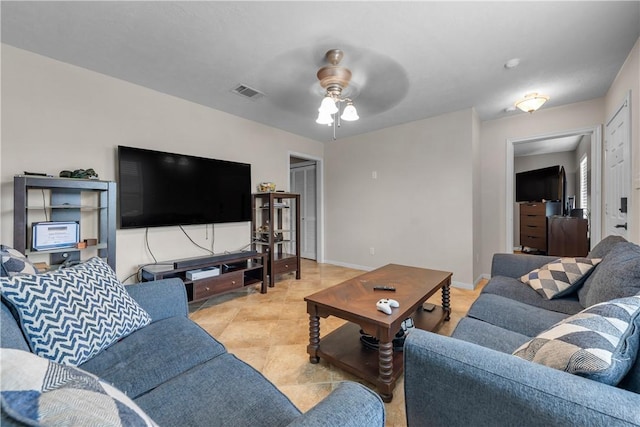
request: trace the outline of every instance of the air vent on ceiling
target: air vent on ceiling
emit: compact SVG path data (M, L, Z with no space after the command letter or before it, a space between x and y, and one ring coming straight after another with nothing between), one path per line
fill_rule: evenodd
M237 94L244 97L252 100L256 100L265 96L262 92L245 85L240 84L235 87L232 91Z

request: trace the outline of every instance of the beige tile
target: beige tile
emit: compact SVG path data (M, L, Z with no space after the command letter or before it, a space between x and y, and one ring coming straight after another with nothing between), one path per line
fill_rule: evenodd
M327 383L331 381L331 372L329 364L322 360L316 364L312 364L306 351L306 344L296 344L294 345L272 345L267 358L266 364L262 372L268 378L278 386L285 385L297 385L309 383Z
M299 409L303 412L306 412L327 396L329 395L332 390L332 383L310 383L312 384L296 385L283 385L278 387L294 404Z
M222 333L217 338L228 348L267 347L271 344L271 330L275 327L276 321L247 321L245 322L234 322L228 325Z

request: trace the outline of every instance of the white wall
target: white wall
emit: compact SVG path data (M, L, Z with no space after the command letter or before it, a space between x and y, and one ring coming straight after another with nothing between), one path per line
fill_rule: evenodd
M473 255L474 245L473 222L473 127L475 112L469 109L329 143L325 149L326 179L326 258L328 262L370 269L390 263L396 263L452 271L457 285L470 287L473 281Z
M640 37L633 48L606 95L605 100L605 114L603 122L610 119L616 110L623 102L628 92L631 91L631 148L632 170L631 215L632 219L629 223L629 239L640 244ZM606 186L603 182L603 191Z
M13 175L27 171L45 172L57 176L62 169L94 168L102 180L114 180L116 145L127 145L248 163L252 165L253 186L262 181L274 181L281 190L289 187L289 151L303 153L316 158L323 158L323 144L161 93L12 47L2 45L2 109L1 182L2 188L0 242L11 245L13 241ZM157 259L162 260L207 255L193 246L177 227L150 228L149 235L150 245ZM117 235L117 274L122 279L135 271L137 265L153 261L144 244L144 229L134 230L118 230ZM250 242L249 223L215 225L215 251L236 250ZM205 247L211 247L212 232L203 226L184 227L193 239Z
M505 248L506 234L507 227L513 227L513 224L506 224L506 139L525 138L571 130L594 127L603 123L604 111L604 98L599 98L594 100L553 108L543 108L532 114L518 114L500 119L483 122L481 129L481 176L482 182L481 197L482 237L482 268L485 273L489 273L493 254L499 252L511 251L512 248Z

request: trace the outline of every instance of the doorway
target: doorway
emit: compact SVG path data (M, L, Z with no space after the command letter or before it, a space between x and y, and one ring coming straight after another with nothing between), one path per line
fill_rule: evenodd
M320 218L321 208L321 164L319 159L310 158L307 156L295 154L291 154L289 163L290 175L290 192L300 194L300 217L301 221L300 246L300 254L302 258L314 260L320 262L321 246Z
M591 146L588 154L590 167L590 191L589 204L590 242L591 248L601 240L602 225L601 218L601 190L602 182L601 163L602 141L601 126L587 128L522 138L513 138L507 139L506 146L506 223L506 236L505 249L510 253L514 247L515 223L514 216L515 205L514 201L515 153L520 151L529 149L546 141L584 136L590 138Z

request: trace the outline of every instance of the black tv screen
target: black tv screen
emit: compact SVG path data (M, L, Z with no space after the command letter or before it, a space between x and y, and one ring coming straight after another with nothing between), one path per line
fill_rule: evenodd
M118 190L119 222L120 228L137 228L180 225L243 222L251 220L251 165L247 164L179 154L122 146L118 146Z
M530 202L546 200L551 201L562 201L564 196L564 191L565 179L563 166L552 166L544 168L522 172L516 174L516 202Z

